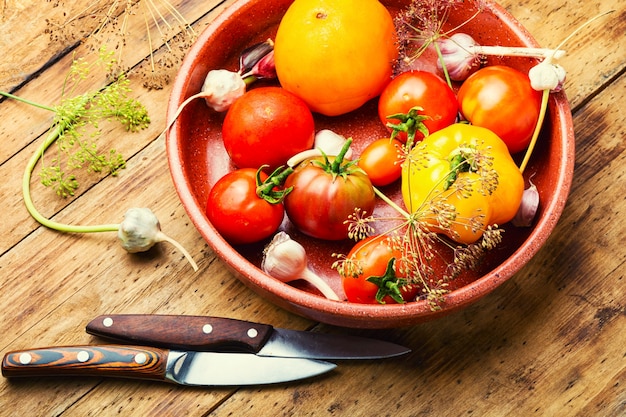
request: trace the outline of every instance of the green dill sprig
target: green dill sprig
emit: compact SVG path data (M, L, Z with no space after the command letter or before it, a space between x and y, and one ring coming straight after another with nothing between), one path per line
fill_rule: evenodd
M53 107L40 104L0 91L2 95L54 113L54 117L47 137L37 150L35 163L42 159L41 181L44 186L52 187L59 196L66 197L73 195L79 184L72 171L83 168L89 171L98 173L103 172L116 176L125 166L125 161L122 155L114 149L106 151L100 151L97 146L98 139L101 135L100 123L105 120L114 120L120 123L129 131L136 131L147 127L150 121L147 111L141 103L129 97L131 91L128 78L123 74L119 75L116 80L99 90L73 95L78 89L81 81L86 79L95 66L110 66L114 60L111 52L102 49L97 62L89 63L81 58L75 59L64 81L61 103ZM43 159L44 153L52 144L56 144L57 154L46 164Z
M147 127L150 122L146 109L141 103L128 97L131 91L128 80L123 74L107 86L99 90L70 96L77 91L78 84L87 77L94 65L104 65L109 68L113 61L112 54L102 49L98 64L89 64L83 59L74 60L63 85L61 104L55 107L46 106L0 91L0 95L55 113L49 132L29 160L25 168L22 179L22 192L25 205L30 215L40 224L50 229L67 233L86 233L117 232L119 241L127 252L134 253L148 250L157 242L169 242L181 251L196 272L199 268L192 257L179 243L162 232L158 220L152 211L146 208L132 208L127 211L121 224L77 225L60 223L43 216L36 208L32 199L30 186L34 169L49 147L56 143L59 154L67 156L66 166L72 169L86 167L88 171L99 172L106 170L113 176L125 165L125 161L117 151L100 152L97 148L97 139L102 133L99 126L100 121L113 119L120 123L129 131L133 132ZM53 158L53 164L42 168L41 180L44 185L55 187L57 194L63 197L73 194L78 186L75 176L65 172L60 156Z

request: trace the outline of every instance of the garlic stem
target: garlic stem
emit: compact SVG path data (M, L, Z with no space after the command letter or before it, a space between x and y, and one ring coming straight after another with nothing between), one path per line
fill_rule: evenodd
M318 148L314 149L310 149L300 152L293 156L287 161L287 165L292 168L296 166L305 160L313 157L322 156L322 152Z
M488 46L475 45L466 47L469 52L473 54L497 56L510 56L527 57L559 59L564 56L566 52L563 50L558 50L543 48L516 47L496 46Z
M162 232L160 230L157 234L156 241L167 242L171 244L181 252L182 252L185 257L193 268L196 273L199 268L190 253L178 242L172 238L171 238Z
M347 139L343 136L336 133L328 129L324 129L316 133L313 149L309 149L301 152L293 156L287 161L287 165L292 168L299 164L303 161L310 158L324 155L331 156L337 156L341 151ZM352 150L350 147L345 154L344 157L349 159L352 155Z
M331 287L316 274L307 267L302 271L301 279L302 279L308 282L316 288L328 299L333 300L339 301L340 299Z

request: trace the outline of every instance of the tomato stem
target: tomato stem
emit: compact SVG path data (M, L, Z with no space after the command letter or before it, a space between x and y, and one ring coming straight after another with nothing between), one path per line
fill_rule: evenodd
M406 149L409 150L414 145L416 133L419 132L425 137L429 135L429 132L423 121L431 118L428 116L419 114L419 111L425 110L419 106L414 106L406 113L399 113L387 116L387 119L394 119L399 120L399 123L393 123L389 122L385 125L392 130L390 139L394 139L400 132L404 132L407 136Z
M379 288L375 296L376 301L380 304L385 304L384 299L385 296L389 296L397 303L402 304L406 302L402 296L400 288L408 283L406 280L397 277L394 267L395 262L395 258L390 258L383 276L373 276L366 278L366 281L373 283Z
M256 184L257 186L256 193L258 197L263 199L271 204L280 204L284 199L293 189L293 186L286 189L281 189L288 176L294 171L291 167L280 167L273 171L265 181L261 181L261 174L263 170L269 166L267 165L263 165L257 170L256 177Z
M353 140L350 138L346 140L346 141L338 154L334 159L330 169L333 174L340 174L340 171L341 165L347 152Z

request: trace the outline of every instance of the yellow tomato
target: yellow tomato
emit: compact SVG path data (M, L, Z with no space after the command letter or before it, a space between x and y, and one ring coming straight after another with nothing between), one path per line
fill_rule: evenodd
M302 98L313 111L330 116L340 115L356 109L369 100L379 95L391 78L393 62L397 59L396 33L392 17L386 8L377 0L294 0L279 24L274 47L276 69L280 83L287 90Z
M520 205L524 188L524 179L508 150L506 145L496 134L485 128L466 124L454 124L428 136L411 150L402 167L402 195L407 208L411 213L420 213L420 218L428 224L430 230L444 234L459 243L469 244L478 240L489 225L500 225L509 221L514 217Z

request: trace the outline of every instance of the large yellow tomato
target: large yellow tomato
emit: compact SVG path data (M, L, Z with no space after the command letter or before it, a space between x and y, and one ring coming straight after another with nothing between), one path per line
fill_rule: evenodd
M356 109L369 100L379 95L391 78L393 61L398 57L395 28L390 12L377 0L295 0L281 20L275 40L275 63L279 81L284 88L302 98L313 111L330 116L340 115Z

